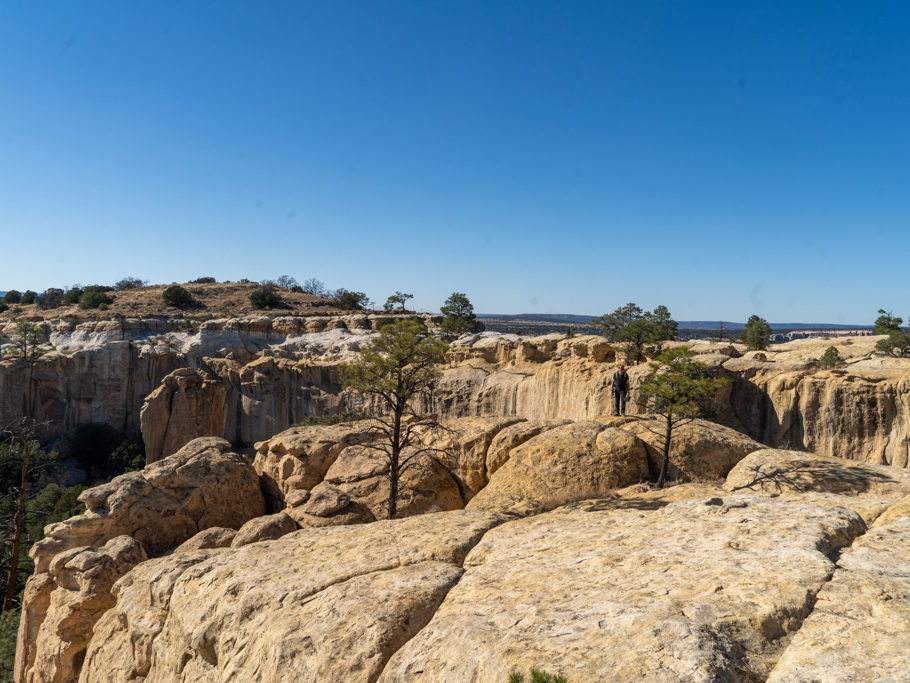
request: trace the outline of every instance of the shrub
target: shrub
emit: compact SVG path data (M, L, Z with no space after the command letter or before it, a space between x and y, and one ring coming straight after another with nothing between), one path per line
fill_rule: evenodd
M427 328L425 322L420 316L413 315L406 318L396 317L383 317L376 320L375 329L378 331L389 325L399 322L404 319L414 321L422 326L425 332Z
M44 310L56 308L63 305L64 290L57 288L49 288L43 293L35 297L35 302L38 308Z
M200 277L190 282L192 284L211 284L216 283L216 278L208 276L203 276L205 277Z
M820 367L824 369L828 369L833 368L841 364L842 360L837 349L833 346L829 346L821 357L817 361Z
M282 275L277 278L277 285L282 288L286 290L291 290L295 287L299 287L299 284L296 279L290 276L286 275Z
M301 290L305 293L320 296L326 296L328 293L323 282L315 278L310 278L303 283Z
M565 332L566 337L567 339L576 337L575 336L575 328L571 326L567 326Z
M897 357L910 356L910 332L906 332L901 330L890 331L888 338L876 341L875 348L878 352Z
M281 298L271 285L263 285L250 294L250 301L254 308L259 309L268 309L282 306L283 302Z
M66 291L63 298L63 302L68 305L73 305L78 304L84 290L76 286L75 286Z
M116 282L114 286L114 290L121 291L142 287L146 285L147 281L132 277L126 277Z
M9 305L4 302L0 301L0 313L4 312L9 309Z
M365 293L347 290L343 288L339 288L332 294L333 304L336 308L347 310L362 310L371 306L372 302Z
M531 683L567 683L567 678L560 674L552 674L540 669L532 668L530 672L531 674ZM509 676L509 683L524 683L525 679L524 675L520 672L512 672Z
M24 305L29 305L34 303L37 295L34 291L30 290L26 290L23 294L21 298L20 303Z
M15 290L10 290L3 296L3 301L7 304L17 304L21 302L22 295L19 291Z
M80 309L87 309L100 308L101 305L109 305L114 302L114 297L106 292L112 291L110 287L95 285L89 285L82 289L78 301Z
M179 285L171 285L165 289L162 295L162 299L167 304L179 308L190 307L195 301L189 291Z

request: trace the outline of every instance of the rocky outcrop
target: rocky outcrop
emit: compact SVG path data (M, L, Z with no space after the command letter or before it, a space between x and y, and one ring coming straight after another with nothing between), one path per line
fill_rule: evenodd
M226 389L224 383L215 380L207 373L181 368L167 375L159 386L145 399L140 414L140 423L145 442L146 462L150 464L176 452L187 443L198 437L219 437L224 434L227 416Z
M240 456L227 450L231 445L221 439L195 439L177 453L138 472L129 472L103 485L84 491L78 499L87 505L86 513L46 527L44 538L30 549L36 572L28 579L21 618L16 666L17 680L37 683L41 681L70 681L76 676L95 621L113 604L112 583L133 566L150 556L161 555L208 527L240 527L243 523L264 513L264 501L254 468Z
M910 514L872 529L840 555L832 580L819 592L812 612L774 667L767 681L773 682L828 681L897 681L906 679L910 666L910 653L907 646L910 637Z
M97 624L79 681L86 683L115 680L178 681L217 680L321 680L374 681L393 652L415 635L428 621L462 573L461 565L467 552L487 530L502 520L491 513L458 511L358 526L303 530L273 541L237 548L177 554L141 564L114 588L118 603Z
M53 556L72 547L101 545L111 538L126 534L136 538L150 555L155 556L175 547L201 530L213 526L238 527L247 520L264 514L264 502L255 471L243 457L229 451L230 444L216 437L193 440L177 453L144 469L119 476L108 483L83 491L78 499L86 504L87 511L83 514L46 527L44 538L32 547L30 554L35 560L36 571L45 572Z
M520 514L538 513L572 501L605 496L612 490L646 479L649 473L645 444L628 432L593 421L583 421L557 427L544 432L512 450L506 462L495 473L489 483L467 504L470 509L487 509Z
M196 535L170 555L130 564L102 581L101 603L67 593L54 577L96 566L99 550L84 548L61 552L28 588L21 647L24 668L36 683L46 671L76 671L85 651L79 680L389 680L505 680L511 672L540 668L578 680L791 680L824 679L824 660L815 649L837 650L830 680L864 680L905 670L910 658L901 648L910 596L904 584L910 517L910 472L768 448L746 455L722 484L697 481L663 490L612 488L648 468L648 445L627 428L635 419L606 418L556 426L522 441L514 424L462 421L460 429L474 446L457 452L469 463L486 462L500 433L512 430L501 442L519 442L465 509L371 523L372 514L352 493L325 479L311 488L288 488L281 513L250 520L225 548L229 528ZM350 424L280 435L259 454L295 449L303 459L323 457L363 425ZM68 617L74 604L88 604L94 619L76 624ZM326 473L343 464L346 451L364 448L363 443L344 446ZM76 629L63 639L54 619ZM47 620L28 620L28 615L42 608ZM729 456L717 449L718 468Z
M148 559L140 543L128 536L117 536L99 548L87 547L72 548L55 556L46 573L34 575L28 583L23 601L29 606L22 616L17 647L17 680L32 683L65 683L74 679L80 671L93 626L104 612L115 604L111 592L114 582L139 563Z

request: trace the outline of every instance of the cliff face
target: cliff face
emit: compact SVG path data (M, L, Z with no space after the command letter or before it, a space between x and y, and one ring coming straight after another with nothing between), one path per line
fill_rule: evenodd
M375 326L376 316L264 317L207 321L195 327L181 320L152 319L50 324L53 349L31 367L21 360L0 360L0 424L22 415L30 396L38 419L50 421L57 434L89 422L105 422L124 430L142 429L150 462L168 455L196 436L219 436L248 447L310 416L361 408L358 398L341 392L340 364L354 358ZM806 339L779 345L759 356L727 344L692 343L700 358L733 381L722 399L721 421L766 444L805 449L822 454L906 467L910 460L910 361L872 356L875 337L837 338L830 340ZM612 412L610 380L615 368L615 350L601 338L588 336L566 339L559 334L533 338L486 333L457 340L438 386L436 407L444 418L484 416L582 420ZM847 364L831 370L821 370L811 362L833 343ZM644 364L630 368L633 412L637 403L637 387L651 369Z

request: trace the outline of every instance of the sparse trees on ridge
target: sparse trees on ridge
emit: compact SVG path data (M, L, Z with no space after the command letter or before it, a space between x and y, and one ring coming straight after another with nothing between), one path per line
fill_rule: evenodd
M414 298L414 294L404 293L400 291L396 291L394 294L388 297L384 305L384 310L388 312L395 310L395 306L398 306L397 310L400 312L406 312L406 304L408 300Z
M665 306L659 305L652 311L644 311L637 305L631 302L609 314L605 314L593 320L592 324L600 327L607 338L620 344L628 362L640 362L647 353L653 354L661 351L663 342L675 340L678 333L678 323L671 318L669 310ZM650 344L650 348L645 347Z

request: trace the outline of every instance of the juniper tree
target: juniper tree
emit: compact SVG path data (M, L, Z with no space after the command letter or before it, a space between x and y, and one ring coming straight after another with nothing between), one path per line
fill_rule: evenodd
M662 457L657 487L662 489L666 480L673 431L699 417L707 417L712 413L711 404L728 380L712 376L706 365L693 359L694 354L686 346L664 350L651 365L653 372L642 384L639 391L649 413L663 417L664 423L662 431L654 431L662 449Z
M620 343L628 361L633 363L641 361L646 353L646 345L651 344L653 348L647 349L648 353L660 353L664 341L676 340L679 325L671 318L669 310L664 306L658 306L652 311L645 311L635 304L630 302L611 313L600 316L592 321L594 325L600 327L604 336L614 342Z
M431 394L433 384L440 374L437 364L443 363L448 346L446 342L428 334L425 326L417 320L405 319L383 326L378 337L360 351L360 359L342 368L346 388L372 398L376 407L371 430L373 437L367 447L378 453L388 465L386 475L389 485L387 504L388 519L396 517L403 475L409 470L420 465L422 460L428 458L435 460L434 449L425 445L420 437L429 429L439 426L434 416L418 411L419 404Z
M741 336L741 340L749 349L758 350L763 350L768 347L772 330L766 320L756 315L752 315L747 322Z
M441 325L442 330L446 335L454 336L473 331L476 323L476 318L473 306L468 298L464 293L454 292L446 300L440 310L445 317Z
M408 300L414 298L414 294L404 293L400 291L396 291L394 294L388 297L384 305L384 311L390 311L394 310L397 304L399 312L404 312L406 309L406 304Z

